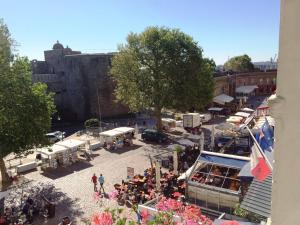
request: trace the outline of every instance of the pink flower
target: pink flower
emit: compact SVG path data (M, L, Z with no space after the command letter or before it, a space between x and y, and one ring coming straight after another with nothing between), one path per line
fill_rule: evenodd
M141 214L143 224L147 224L146 223L150 218L150 212L149 214L148 210L143 209L140 213L140 216Z
M110 200L116 200L118 195L118 191L115 190L113 191L109 193L108 192L108 196Z
M101 194L97 193L99 192L94 192L93 197L93 199L97 202L102 198Z
M226 221L221 224L222 225L244 225L239 223L240 222L234 221Z
M92 216L92 223L95 225L112 225L113 223L112 215L108 212L102 212L104 213L100 213Z
M178 212L182 210L183 209L183 205L182 202L179 202L173 199L169 199L163 198L156 204L156 209L158 209L160 211L171 211Z
M195 205L188 205L190 206L186 206L183 213L183 218L188 219L186 220L195 219L199 219L201 216L201 211L200 207L199 207Z
M187 225L198 225L198 222L195 221L190 219L191 220L186 220L185 223Z

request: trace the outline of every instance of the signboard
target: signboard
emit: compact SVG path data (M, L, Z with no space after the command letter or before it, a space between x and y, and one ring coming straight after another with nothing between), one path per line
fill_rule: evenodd
M134 176L134 168L130 167L127 167L127 177L128 179L132 179Z

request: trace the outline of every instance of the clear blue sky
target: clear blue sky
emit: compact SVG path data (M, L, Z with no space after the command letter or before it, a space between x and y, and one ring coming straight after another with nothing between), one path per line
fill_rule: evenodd
M278 52L279 18L280 5L278 0L125 0L22 0L0 0L0 15L9 27L13 37L19 44L19 54L27 56L31 59L43 59L43 51L50 49L57 39L64 45L68 45L74 50L79 50L83 52L103 52L116 51L118 44L124 43L127 35L130 31L141 32L145 27L153 25L166 26L180 29L194 38L204 50L204 55L214 59L217 64L223 64L229 57L246 53L255 61L268 60Z

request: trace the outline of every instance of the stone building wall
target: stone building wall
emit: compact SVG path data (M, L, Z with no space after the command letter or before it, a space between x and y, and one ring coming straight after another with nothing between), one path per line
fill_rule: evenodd
M76 120L83 121L92 117L112 117L122 115L128 113L128 108L118 103L115 103L115 99L113 95L114 85L112 80L108 75L108 71L110 67L113 54L82 54L69 48L65 48L58 42L54 45L52 50L48 50L44 52L45 57L45 61L32 61L33 75L33 82L43 82L47 84L49 90L55 93L55 103L60 116L67 120Z

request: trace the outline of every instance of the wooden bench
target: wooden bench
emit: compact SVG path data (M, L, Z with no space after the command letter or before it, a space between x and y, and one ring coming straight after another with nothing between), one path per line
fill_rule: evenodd
M35 162L29 162L31 163L21 164L23 165L18 165L16 168L17 173L20 173L35 169L37 168L37 163Z

